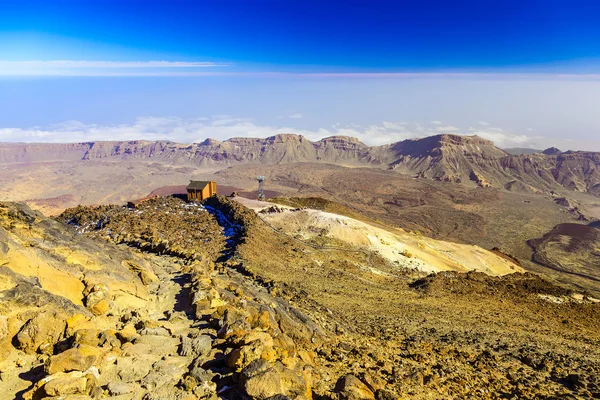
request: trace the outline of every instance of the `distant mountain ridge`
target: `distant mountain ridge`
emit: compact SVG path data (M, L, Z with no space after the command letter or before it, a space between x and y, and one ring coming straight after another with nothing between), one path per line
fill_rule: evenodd
M223 141L208 139L200 143L182 144L166 141L140 141L94 142L59 144L28 144L12 143L0 144L0 164L60 161L111 160L148 160L178 164L191 164L210 167L233 165L243 163L259 163L278 164L304 162L318 162L352 166L366 166L388 169L418 177L461 183L471 183L483 186L503 187L509 190L551 190L563 187L572 190L600 195L600 153L579 151L562 152L554 147L541 153L512 155L495 146L493 142L476 136L465 136L445 134L416 139L411 139L381 146L369 146L352 137L335 136L312 142L303 136L294 134L279 134L268 138L233 138Z

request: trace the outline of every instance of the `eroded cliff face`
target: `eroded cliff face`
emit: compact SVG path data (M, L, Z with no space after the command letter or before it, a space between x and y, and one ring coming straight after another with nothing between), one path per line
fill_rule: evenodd
M493 187L503 187L512 181L511 187L531 186L547 191L564 188L570 190L600 195L600 154L591 152L571 152L549 151L542 153L510 155L498 148L490 141L478 137L446 134L417 139L407 140L384 146L370 147L351 137L335 136L312 142L300 135L290 134L281 134L264 139L250 138L233 138L221 142L211 139L188 145L162 141L155 142L139 141L109 142L96 142L76 144L0 144L0 164L50 161L103 160L134 160L164 162L172 164L188 164L213 168L245 163L283 164L302 162L318 162L354 166L368 166L389 169L419 177L459 183L478 184L483 181Z
M35 143L0 143L0 164L23 163L63 161L75 161L82 160L94 143L63 143L59 144Z

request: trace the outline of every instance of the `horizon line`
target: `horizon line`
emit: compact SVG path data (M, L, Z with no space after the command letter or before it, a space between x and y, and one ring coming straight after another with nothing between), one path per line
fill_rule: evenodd
M0 61L0 77L146 77L267 77L278 78L282 77L319 78L489 78L510 78L517 79L538 78L570 80L600 79L600 73L533 72L517 71L469 71L465 72L451 71L435 71L419 72L409 71L387 72L311 72L289 71L192 71L188 69L199 68L230 67L235 64L202 62L193 63L160 61L156 62L128 62L124 63L106 62L81 62L54 67L44 63L43 68L32 67L28 70L2 68L8 65L26 67L24 63ZM172 68L180 71L168 71Z

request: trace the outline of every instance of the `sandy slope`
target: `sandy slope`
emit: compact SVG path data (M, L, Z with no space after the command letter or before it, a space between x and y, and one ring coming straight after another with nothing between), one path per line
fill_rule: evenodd
M437 240L407 232L400 229L385 229L344 216L312 209L298 210L283 206L276 206L284 211L260 213L261 217L275 228L291 235L307 240L313 239L320 234L347 243L349 247L357 247L374 250L400 268L414 268L425 272L452 271L464 272L474 270L495 276L518 272L524 272L522 268L510 261L478 246L467 245ZM236 196L237 201L258 212L273 206L272 203L250 200Z

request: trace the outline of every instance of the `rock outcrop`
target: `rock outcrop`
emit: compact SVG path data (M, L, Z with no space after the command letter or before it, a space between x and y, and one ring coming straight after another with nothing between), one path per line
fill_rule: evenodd
M468 183L471 172L476 170L486 182L498 188L515 181L542 190L561 188L600 195L600 153L577 151L562 152L553 148L538 153L511 155L495 146L491 141L475 136L466 136L446 134L417 139L411 139L387 145L370 147L351 137L335 136L312 142L300 135L290 134L279 134L265 139L251 138L233 138L223 141L208 139L200 143L184 144L163 141L153 142L144 141L96 142L73 144L0 144L0 163L24 163L46 161L101 161L106 160L155 161L178 165L192 164L203 167L227 166L243 163L259 163L274 164L308 162L329 163L342 165L378 167L420 177L458 183Z

